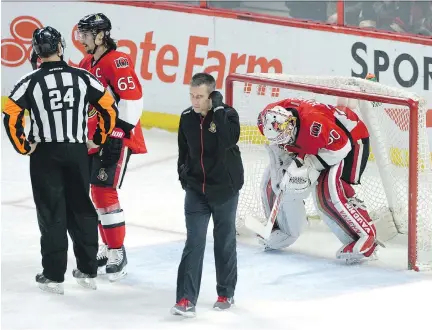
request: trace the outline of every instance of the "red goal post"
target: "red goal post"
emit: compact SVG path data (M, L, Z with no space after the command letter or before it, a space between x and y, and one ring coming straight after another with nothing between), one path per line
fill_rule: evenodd
M225 82L225 95L226 103L231 105L239 111L245 111L236 108L236 99L247 97L243 95L236 96L234 83L241 83L244 88L248 87L250 92L251 86L256 85L258 94L262 93L263 87L272 87L273 93L275 88L280 89L308 92L315 94L328 95L345 98L407 107L409 111L409 120L408 183L408 203L407 207L408 245L408 269L420 270L431 265L420 265L418 259L418 224L419 172L431 170L431 163L429 151L422 150L422 155L420 155L420 137L423 146L426 132L425 120L426 112L426 101L413 93L403 90L383 85L379 83L358 78L347 77L309 76L297 76L281 74L234 74L228 75ZM247 111L252 111L257 114L263 108L253 109L254 104L249 104ZM273 99L266 103L271 103L278 99ZM425 220L429 226L430 218Z

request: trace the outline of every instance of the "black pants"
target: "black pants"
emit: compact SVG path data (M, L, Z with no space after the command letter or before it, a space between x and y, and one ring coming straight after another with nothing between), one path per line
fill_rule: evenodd
M184 297L196 305L200 289L208 223L211 215L213 216L214 226L213 234L214 240L214 252L217 284L216 289L219 296L233 297L237 280L237 264L235 220L239 194L237 194L222 205L214 205L208 202L205 196L187 188L185 200L185 211L187 234L187 238L178 271L176 303Z
M68 232L72 240L78 269L84 273L96 276L97 272L96 256L98 248L98 217L89 195L89 172L87 149L86 144L58 143L40 143L30 158L30 173L34 199L41 236L41 248L43 272L44 276L52 280L62 282L67 268Z

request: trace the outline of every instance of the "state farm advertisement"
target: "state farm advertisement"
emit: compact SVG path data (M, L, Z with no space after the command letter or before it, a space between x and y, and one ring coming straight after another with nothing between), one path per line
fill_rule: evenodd
M43 6L29 1L25 6L11 2L2 3L2 95L7 95L17 79L32 70L29 61L32 30L43 25L50 25L56 28L64 35L67 45L65 59L72 64L77 64L83 56L82 48L73 37L75 27L80 18L89 13L104 12L111 20L113 25L112 36L118 42L119 50L131 55L145 92L143 109L150 111L177 114L189 105L188 84L194 72L204 71L214 74L219 88L223 88L224 78L231 72L273 72L300 75L363 76L368 72L375 72L380 82L394 87L405 88L426 98L432 109L432 52L429 46L355 36L223 18L144 8L92 3L72 2L61 3L45 2ZM258 110L271 100L258 97L250 104ZM52 15L56 12L64 13L61 15Z

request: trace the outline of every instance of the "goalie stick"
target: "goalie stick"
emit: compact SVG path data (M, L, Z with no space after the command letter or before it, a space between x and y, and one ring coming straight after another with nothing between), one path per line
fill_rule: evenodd
M260 236L264 239L268 239L272 231L277 216L279 212L280 205L284 192L285 187L279 191L276 199L274 203L271 211L266 223L264 224L256 217L248 214L245 218L245 227L246 227ZM288 173L286 171L282 180L282 181L286 180L285 182L289 181Z

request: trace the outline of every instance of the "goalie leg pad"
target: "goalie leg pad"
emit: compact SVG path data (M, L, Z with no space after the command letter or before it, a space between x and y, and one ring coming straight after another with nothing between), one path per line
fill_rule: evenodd
M354 189L348 184L341 180L344 165L344 161L323 172L318 180L317 193L317 201L321 208L328 218L332 220L351 238L354 243L347 253L358 254L364 254L374 246L376 235L376 230L364 206L354 195Z
M323 210L319 203L316 204L319 214L320 217L323 221L329 228L334 235L338 238L340 242L346 245L347 244L354 242L357 238L353 238L353 236L350 231L347 233L346 229L331 218L325 210Z
M293 244L298 238L307 226L307 218L305 206L303 202L303 199L307 198L307 194L300 194L285 192L277 218L276 223L278 229L274 229L270 237L266 240L261 239L260 243L271 249L279 249L287 247ZM270 171L269 167L265 170L261 186L261 195L265 216L269 217L276 196L272 188Z
M283 232L279 229L275 229L271 234L270 237L266 240L262 238L259 238L259 243L265 247L265 250L276 250L285 248L291 245L296 241L298 237L294 237L287 234Z

